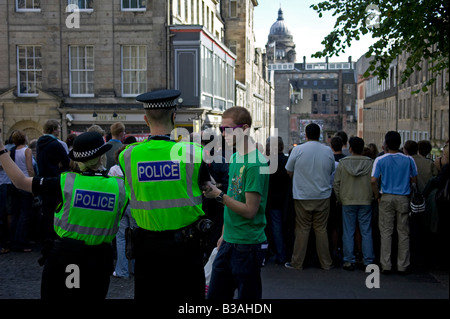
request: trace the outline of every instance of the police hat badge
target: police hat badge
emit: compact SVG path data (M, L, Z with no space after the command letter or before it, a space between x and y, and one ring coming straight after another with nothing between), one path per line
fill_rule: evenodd
M181 94L181 92L177 90L157 90L142 94L136 97L136 101L144 103L144 109L154 109L173 108L177 105L175 101Z
M69 156L72 160L80 162L84 162L94 158L102 155L112 148L112 144L107 144L104 140L100 133L96 132L86 132L76 137L73 144L73 149L69 152Z

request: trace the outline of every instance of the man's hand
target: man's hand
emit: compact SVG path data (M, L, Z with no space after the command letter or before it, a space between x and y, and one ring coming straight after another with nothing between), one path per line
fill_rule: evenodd
M203 187L202 186L204 196L207 198L216 198L221 192L221 190L214 184L208 181L208 183L207 181Z
M222 236L218 239L217 244L217 249L219 249L223 241L223 233Z

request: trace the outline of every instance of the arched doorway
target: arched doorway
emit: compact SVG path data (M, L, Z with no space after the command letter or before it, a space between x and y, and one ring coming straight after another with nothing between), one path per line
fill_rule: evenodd
M16 130L20 130L24 131L28 138L28 142L29 142L40 137L43 133L42 132L42 127L37 123L33 121L27 120L23 120L25 121L20 121L16 123L10 128L9 132L7 132L6 137L9 137L12 133L12 132Z

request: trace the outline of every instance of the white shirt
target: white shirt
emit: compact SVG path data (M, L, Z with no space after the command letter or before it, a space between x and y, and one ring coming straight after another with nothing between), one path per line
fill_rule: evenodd
M332 186L330 182L332 174L335 170L335 162L334 155L330 147L322 144L317 141L310 141L297 146L293 149L285 167L287 171L293 172L293 198L299 200L304 200L325 199L331 197Z

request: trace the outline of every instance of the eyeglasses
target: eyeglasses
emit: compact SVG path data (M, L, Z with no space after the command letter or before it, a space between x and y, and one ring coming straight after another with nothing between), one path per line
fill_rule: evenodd
M237 128L240 128L244 126L246 124L240 124L242 125L238 125L233 127L220 126L219 129L221 133L224 133L226 129L232 129L233 131Z

